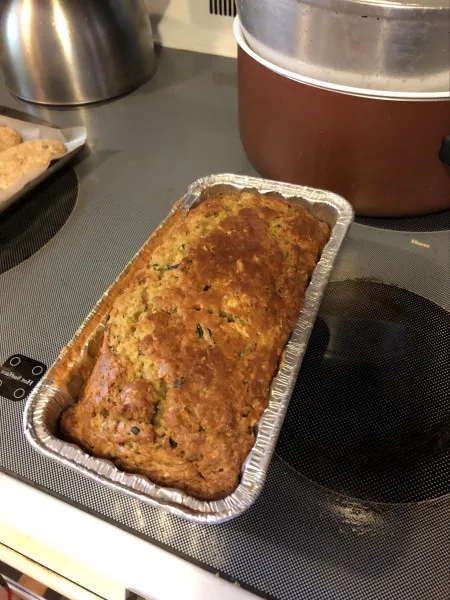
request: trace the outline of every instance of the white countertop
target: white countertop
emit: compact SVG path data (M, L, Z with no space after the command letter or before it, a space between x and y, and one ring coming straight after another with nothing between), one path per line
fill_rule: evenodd
M223 600L240 600L255 598L252 594L140 538L6 475L0 472L0 542L22 554L106 598L113 600L125 597L125 590L130 590L150 600L209 600L217 598Z

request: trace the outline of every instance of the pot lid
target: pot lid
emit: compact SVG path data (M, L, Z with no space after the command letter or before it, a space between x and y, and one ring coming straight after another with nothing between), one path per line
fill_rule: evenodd
M450 3L446 0L299 0L285 0L275 3L271 0L236 0L242 32L248 46L262 59L281 69L283 75L317 85L346 89L350 93L365 93L371 96L434 98L436 94L447 98L450 91L450 38L449 33Z
M450 89L427 92L428 91L409 91L382 89L376 89L353 86L324 80L319 77L324 73L319 70L310 68L307 75L288 70L268 60L253 50L247 42L239 17L236 17L234 23L234 36L240 48L255 60L267 68L283 76L294 80L304 84L341 93L366 97L390 100L429 101L445 100L450 97ZM257 41L254 45L258 46Z

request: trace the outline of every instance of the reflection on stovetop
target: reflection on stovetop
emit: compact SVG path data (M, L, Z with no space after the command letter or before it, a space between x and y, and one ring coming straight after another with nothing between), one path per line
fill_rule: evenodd
M408 502L434 498L450 492L450 383L448 366L450 362L450 316L445 310L425 299L403 289L368 281L349 280L331 283L328 287L302 366L277 448L278 454L302 474L327 487L353 497L384 502Z

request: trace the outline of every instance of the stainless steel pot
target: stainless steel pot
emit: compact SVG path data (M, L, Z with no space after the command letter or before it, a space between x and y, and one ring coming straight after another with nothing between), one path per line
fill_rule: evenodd
M450 3L445 0L236 0L237 7L244 35L251 49L263 58L278 66L306 77L337 85L401 93L422 93L449 92L449 64L450 60L449 35Z
M5 0L0 9L0 52L6 85L14 94L23 99L37 103L58 105L83 104L108 99L125 93L137 87L152 75L156 66L151 26L147 11L141 0L104 0L92 2L81 2L77 0Z

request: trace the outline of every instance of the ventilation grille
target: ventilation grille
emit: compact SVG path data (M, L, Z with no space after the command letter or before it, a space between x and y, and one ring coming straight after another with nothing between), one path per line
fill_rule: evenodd
M228 16L232 17L236 16L236 8L234 0L209 0L210 13L216 15Z

